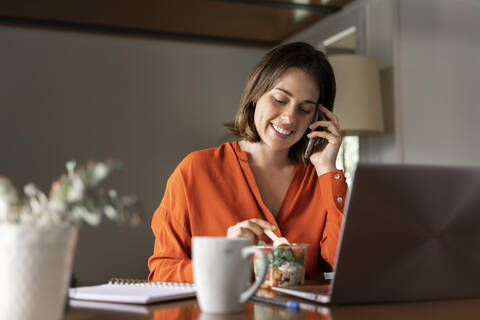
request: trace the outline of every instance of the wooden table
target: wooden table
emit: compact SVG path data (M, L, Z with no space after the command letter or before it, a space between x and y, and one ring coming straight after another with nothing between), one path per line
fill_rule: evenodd
M194 319L209 320L230 319L234 320L241 319L273 319L287 319L291 320L310 319L338 320L353 319L363 319L374 320L378 319L395 320L414 320L418 319L451 320L480 320L480 299L456 300L450 300L427 302L357 305L327 307L317 304L311 304L298 311L290 311L282 307L256 302L246 302L243 313L224 315L216 315L202 314L200 309L195 299L190 299L166 303L157 304L149 306L140 306L135 312L115 311L74 307L65 315L64 320L139 320L152 319L156 320L171 319Z

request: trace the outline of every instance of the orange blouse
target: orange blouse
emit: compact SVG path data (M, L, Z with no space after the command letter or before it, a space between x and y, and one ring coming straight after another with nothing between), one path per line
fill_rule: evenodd
M283 236L293 243L308 243L305 266L307 279L312 278L322 269L321 265L324 260L333 267L343 215L342 214L347 188L343 172L339 170L318 176L313 165L296 163L294 176L289 186L276 219L263 202L248 161L248 153L240 149L237 142L223 144L219 147L194 152L188 155L177 167L168 180L164 197L153 217L151 226L155 237L154 254L148 259L149 281L193 282L191 254L191 239L195 236L226 236L228 228L241 221L254 218L265 219L276 226L275 233L279 236Z

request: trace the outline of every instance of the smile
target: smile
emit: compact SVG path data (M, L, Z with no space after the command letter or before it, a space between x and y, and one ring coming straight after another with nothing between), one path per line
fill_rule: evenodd
M284 136L286 136L290 135L293 131L291 131L283 129L276 125L272 123L272 126L276 132Z

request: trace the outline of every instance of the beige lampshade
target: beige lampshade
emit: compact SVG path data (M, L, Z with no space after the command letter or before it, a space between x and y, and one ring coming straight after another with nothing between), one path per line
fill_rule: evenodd
M380 90L379 71L375 59L371 57L351 54L337 54L328 57L335 74L337 88L337 92L334 106L334 113L339 117L341 130L343 135L366 135L384 132L381 94Z

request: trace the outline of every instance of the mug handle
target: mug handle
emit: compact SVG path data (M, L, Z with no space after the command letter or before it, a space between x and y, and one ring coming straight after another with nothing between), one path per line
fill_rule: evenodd
M251 286L244 292L240 296L240 303L242 304L246 302L260 287L263 283L265 279L267 271L268 264L266 255L260 248L252 247L247 247L242 249L242 258L245 259L251 255L255 253L259 253L261 255L263 263L263 269L260 277L256 280L252 286Z

